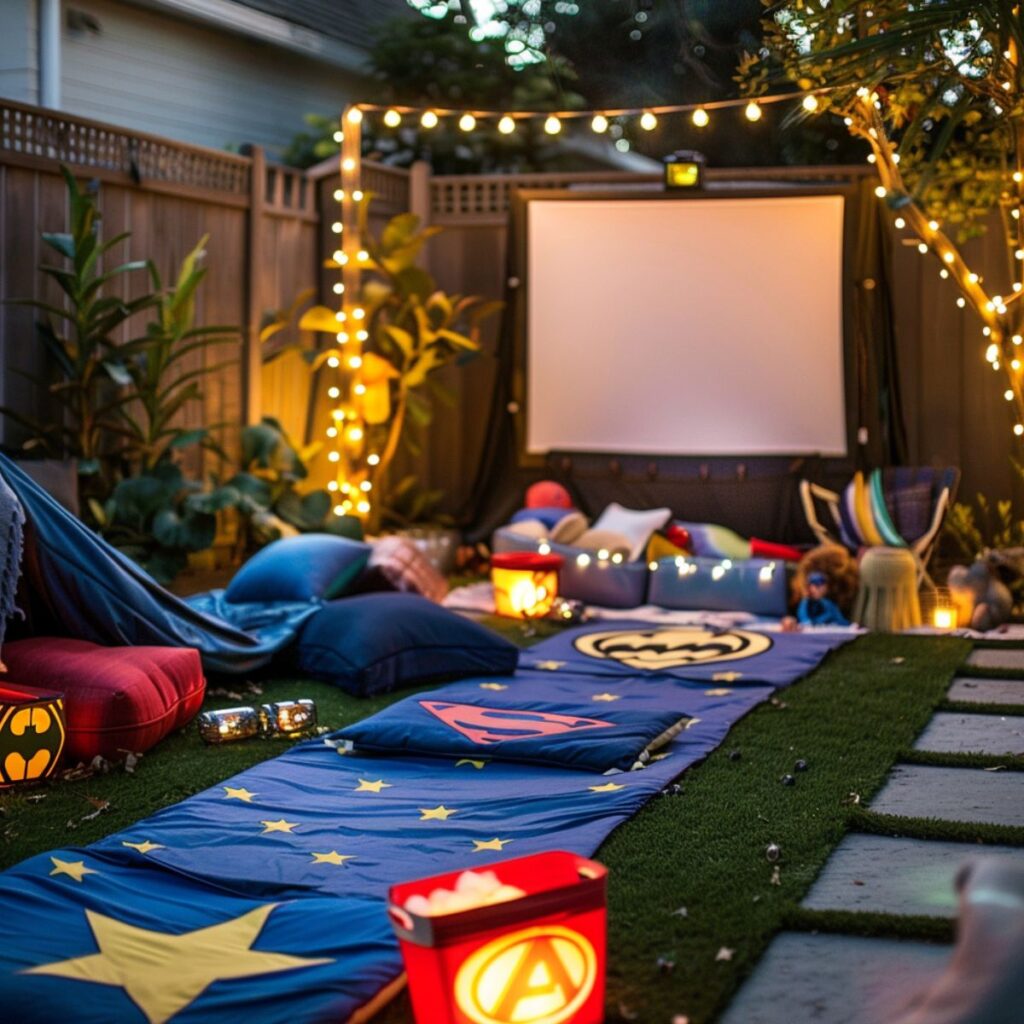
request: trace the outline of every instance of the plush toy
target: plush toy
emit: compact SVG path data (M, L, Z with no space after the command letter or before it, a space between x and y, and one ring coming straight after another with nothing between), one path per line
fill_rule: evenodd
M1010 590L997 574L997 566L992 557L997 552L988 552L983 560L979 560L968 566L955 566L950 570L947 583L956 606L969 616L968 626L973 629L984 632L994 629L1007 621L1012 611L1013 601Z
M792 582L793 602L797 603L807 596L809 579L812 574L822 573L827 580L829 600L835 603L841 613L848 618L851 614L859 583L859 571L857 561L843 546L835 544L824 544L812 549L805 554L799 563Z
M525 508L555 508L572 509L574 505L571 496L564 486L554 481L544 480L531 485L526 491Z
M820 571L813 571L806 576L806 591L798 605L796 619L799 624L817 626L824 625L849 626L849 621L840 610L836 603L827 596L829 591L829 580L825 573Z

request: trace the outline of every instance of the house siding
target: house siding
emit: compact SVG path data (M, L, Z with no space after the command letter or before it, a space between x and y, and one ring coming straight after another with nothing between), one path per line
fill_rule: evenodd
M36 15L36 0L0 0L0 96L22 103L34 104L38 103L38 29Z
M70 113L199 145L235 148L246 143L263 145L273 159L304 126L303 115L312 112L328 115L338 113L350 98L366 98L358 76L277 48L154 12L104 0L76 0L74 7L93 16L100 25L99 33L63 31L62 106Z

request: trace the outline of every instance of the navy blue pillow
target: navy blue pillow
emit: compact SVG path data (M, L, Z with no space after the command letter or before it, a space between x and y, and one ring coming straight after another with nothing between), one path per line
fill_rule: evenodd
M519 653L515 645L482 626L414 594L382 593L354 596L328 603L305 623L296 646L297 667L303 674L335 684L353 695L365 696L389 691L401 687L476 675L509 674L516 669Z
M371 551L370 545L346 538L327 534L311 533L276 541L268 545L246 562L231 581L224 595L226 601L236 603L309 601L339 597L351 587L364 569Z

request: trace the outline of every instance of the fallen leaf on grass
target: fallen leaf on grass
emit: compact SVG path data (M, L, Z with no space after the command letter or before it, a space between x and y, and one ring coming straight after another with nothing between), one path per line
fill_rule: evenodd
M715 958L715 962L728 962L732 960L735 952L735 950L731 948L722 946L717 952Z

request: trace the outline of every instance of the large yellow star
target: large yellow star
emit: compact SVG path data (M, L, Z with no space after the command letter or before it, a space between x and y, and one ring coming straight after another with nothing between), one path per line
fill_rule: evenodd
M330 959L302 957L251 949L276 904L265 904L235 919L179 935L139 928L91 910L84 911L100 952L28 969L25 973L50 975L123 988L144 1014L150 1024L162 1024L194 1001L213 982L330 963Z
M483 760L478 760L466 758L463 758L456 761L455 766L470 765L479 770L484 768L487 762Z
M276 821L267 820L263 820L259 823L264 826L263 835L276 832L289 833L300 823L293 823L289 822L284 819L280 819Z
M592 700L600 702L612 702L621 699L621 695L606 692L593 695Z
M389 784L382 780L371 781L362 779L358 779L359 783L354 792L367 792L380 793L383 788L391 788L392 784Z
M237 799L246 802L251 802L255 794L243 787L237 788L226 786L224 788L226 795L225 799Z
M99 873L93 869L86 867L84 861L71 862L63 860L52 855L50 858L54 866L53 870L49 873L51 876L66 875L72 878L77 882L81 883L85 875Z
M157 844L146 840L140 843L125 841L121 842L123 846L134 849L142 854L148 854L154 850L164 848L161 844Z
M608 783L603 785L598 785L587 787L593 792L597 793L612 792L626 788L624 786L613 782Z
M473 852L496 851L501 851L503 847L513 840L507 839L494 838L488 841L473 840L474 846Z
M420 808L421 816L420 821L433 820L445 820L453 814L458 813L456 809L448 809L443 805L439 805L438 807L430 809Z
M354 855L345 855L339 854L335 849L327 853L312 853L314 860L314 864L329 864L338 866L343 865L345 861L354 858Z

